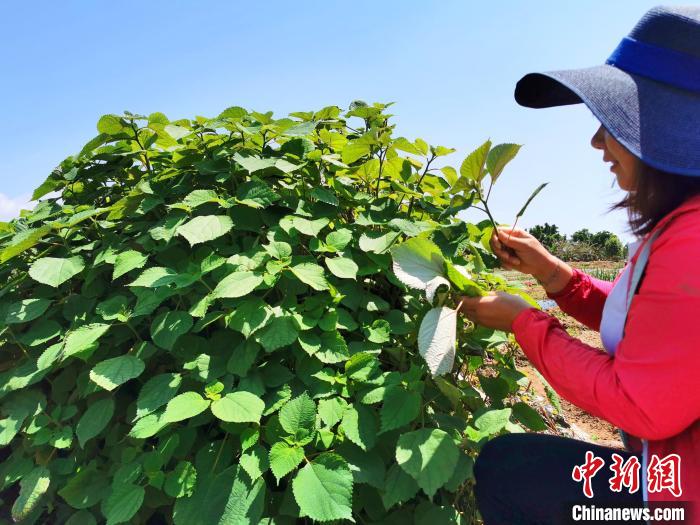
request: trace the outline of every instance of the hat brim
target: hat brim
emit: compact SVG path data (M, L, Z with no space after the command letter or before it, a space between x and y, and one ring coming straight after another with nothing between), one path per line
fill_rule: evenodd
M633 154L649 165L668 172L686 175L700 176L700 94L675 87L627 72L611 65L604 64L587 68L533 73L527 74L516 84L515 99L522 106L534 108L552 107L584 103L612 136Z

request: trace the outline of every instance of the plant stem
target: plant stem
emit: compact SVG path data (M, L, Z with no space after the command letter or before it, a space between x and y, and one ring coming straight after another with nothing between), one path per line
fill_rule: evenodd
M131 126L135 135L135 140L143 152L143 156L145 163L146 169L147 167L148 172L152 174L152 170L147 152L146 151L138 136L138 128L132 119Z
M226 433L223 438L222 443L215 459L215 461L213 464L210 473L214 473L222 452L228 436L228 433Z
M9 325L7 327L9 332L13 339L14 343L16 343L22 351L27 358L31 358L30 357L26 349L23 344L19 341L12 330Z
M416 191L419 189L421 184L429 169L430 165L436 157L435 155L432 155L430 159L427 162L424 170L415 186ZM409 206L407 214L408 214L409 218L412 211L415 199L415 196L412 196Z
M508 240L510 240L511 235L517 224L519 218L517 215L516 218L512 227L510 231L508 236Z
M375 198L377 198L379 194L380 183L382 174L383 166L386 154L387 149L380 149L379 154L379 169L375 191Z

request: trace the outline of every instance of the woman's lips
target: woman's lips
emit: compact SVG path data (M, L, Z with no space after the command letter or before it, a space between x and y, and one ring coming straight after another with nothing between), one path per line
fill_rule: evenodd
M610 170L611 172L619 163L616 161L611 165Z

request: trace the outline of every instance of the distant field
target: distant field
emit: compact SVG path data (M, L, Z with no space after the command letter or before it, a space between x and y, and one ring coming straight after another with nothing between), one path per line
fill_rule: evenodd
M567 262L570 266L577 268L595 277L612 281L617 273L624 267L625 261L590 261L588 262ZM533 277L514 270L496 270L497 274L502 276L511 282L516 282L525 286L529 294L536 299L547 299L546 294Z

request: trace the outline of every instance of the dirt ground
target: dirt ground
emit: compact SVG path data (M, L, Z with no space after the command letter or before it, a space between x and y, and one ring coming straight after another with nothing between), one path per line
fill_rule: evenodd
M591 415L565 400L561 399L562 414L559 414L562 425L557 425L562 434L605 446L622 447L617 429L607 422ZM599 333L588 328L560 310L557 305L546 312L557 317L569 334L589 345L603 350ZM529 295L538 300L547 299L544 289L530 276L514 271L499 271L508 281L521 283ZM515 358L519 368L531 381L531 386L538 398L546 400L545 386L523 353ZM610 270L617 270L622 268L624 262L608 261L592 261L594 262L568 263L573 267L579 268L584 271L589 271L593 269Z

